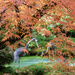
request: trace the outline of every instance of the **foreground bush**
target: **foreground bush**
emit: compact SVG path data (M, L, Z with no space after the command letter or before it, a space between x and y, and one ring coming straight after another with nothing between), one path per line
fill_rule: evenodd
M15 71L15 74L28 75L43 75L47 73L47 72L52 70L52 68L50 67L39 64L40 65L36 64L38 65L31 65L26 67L20 68L22 69L17 68ZM43 63L42 62L42 64L43 64Z
M55 75L75 75L75 67L71 66L67 66L64 64L52 62L47 62L49 63L43 63L35 64L21 68L19 66L18 68L13 70L13 71L12 73L10 69L10 72L8 72L9 75L52 75L50 74ZM5 74L7 74L7 72L6 70ZM66 66L66 67L65 68L65 66Z
M14 57L13 52L12 50L9 50L9 48L5 48L4 50L0 50L0 65L3 65L8 64L12 62L13 62Z
M14 71L15 70L11 67L8 67L0 66L0 75L3 75L3 73L13 73Z
M55 63L55 66L54 64L53 68L56 72L57 73L63 74L66 75L75 75L75 66L70 66L64 63Z

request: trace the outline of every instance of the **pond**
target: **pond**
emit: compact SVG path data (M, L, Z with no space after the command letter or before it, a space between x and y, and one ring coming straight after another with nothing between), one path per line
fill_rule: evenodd
M20 65L17 61L15 64L14 62L8 65L4 65L7 67L8 66L12 66L10 67L16 68L20 67L20 68L25 66L29 66L30 65L39 63L44 62L42 63L49 62L50 62L48 58L41 58L41 56L28 56L24 57L20 57ZM60 61L62 60L60 59L59 59ZM73 65L72 63L71 66ZM55 61L56 63L56 60ZM75 66L75 63L74 64Z
M14 63L14 62L8 65L5 66L10 66L14 68L16 68L21 67L19 68L26 66L33 65L31 64L36 64L42 62L51 62L46 58L42 58L39 56L28 56L24 57L20 57L20 65L18 62Z

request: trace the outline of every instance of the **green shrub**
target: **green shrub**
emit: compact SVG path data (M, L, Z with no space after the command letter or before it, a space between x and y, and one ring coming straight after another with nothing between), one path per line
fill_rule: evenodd
M42 51L47 49L43 47L42 48L38 48L37 51L37 55L41 55Z
M71 37L75 37L75 31L71 30L69 32L68 30L67 36Z
M36 66L33 70L33 74L36 75L43 75L44 73L45 68L43 68L40 66Z
M8 67L0 66L0 73L9 73L15 72L13 68L12 67ZM0 75L1 75L2 74L0 74Z
M36 36L35 37L38 41L39 46L41 47L45 47L45 46L48 42L54 38L55 37L47 37L43 36L40 34L39 34Z
M52 31L52 28L50 26L52 25L48 26L47 25L47 30Z
M14 56L13 51L11 50L8 49L10 48L6 48L2 50L0 50L0 65L8 64L12 62L13 62Z
M35 48L37 46L35 42L31 42L28 46L28 48Z
M50 67L48 67L42 64L33 64L35 65L31 65L26 67L21 68L17 68L15 72L17 75L19 74L24 75L43 75L47 73L49 71L53 69ZM17 74L16 72L17 70Z

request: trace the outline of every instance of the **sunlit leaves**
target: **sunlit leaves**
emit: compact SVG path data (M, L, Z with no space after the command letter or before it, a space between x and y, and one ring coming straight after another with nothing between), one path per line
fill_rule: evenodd
M10 30L4 34L7 35L1 40L4 41L5 41L9 39L14 39L12 38L16 39L16 38L20 39L20 36L15 34L14 36L14 34L10 32Z

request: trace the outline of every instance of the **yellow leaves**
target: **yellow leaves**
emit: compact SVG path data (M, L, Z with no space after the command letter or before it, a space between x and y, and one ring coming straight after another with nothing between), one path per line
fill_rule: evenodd
M70 27L68 27L67 30L68 31L72 30L72 28Z
M75 23L71 24L74 26L75 26Z
M26 6L22 4L22 5L18 7L20 11L21 10L25 10Z
M4 43L6 46L6 47L10 45L10 43L11 42L7 41Z
M46 0L39 0L42 5L45 4Z
M56 34L61 33L61 29L58 27L54 28L56 29L53 28L54 33Z
M7 37L5 37L1 40L3 41L7 40Z
M14 27L16 24L16 27L18 23L15 17L14 19L12 16L11 21L11 23Z
M28 55L29 53L30 52L26 49L24 48L20 50L23 51L27 53Z
M14 21L14 18L12 18L11 21Z
M46 47L50 47L51 49L52 46L51 42L48 42L46 46Z
M11 34L11 31L9 30L4 34L6 35Z

